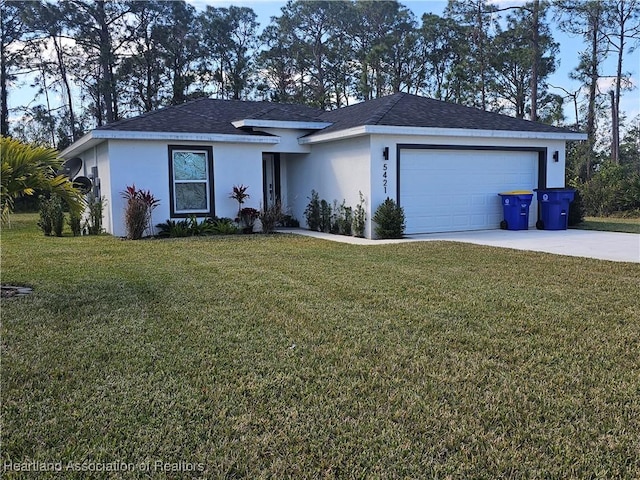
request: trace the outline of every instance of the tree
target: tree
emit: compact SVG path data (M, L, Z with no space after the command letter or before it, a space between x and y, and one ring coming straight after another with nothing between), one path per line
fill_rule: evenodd
M629 76L623 72L623 60L625 52L632 53L637 46L640 39L640 2L636 0L609 0L606 4L607 8L604 35L609 45L609 51L617 55L617 62L614 89L611 93L612 97L612 129L611 158L614 163L619 163L620 149L620 100L623 83L630 85Z
M455 77L453 73L456 65L460 65L467 54L467 44L463 41L464 31L452 18L445 18L432 14L423 14L420 32L419 47L422 51L421 56L425 66L420 84L420 89L428 95L440 100L450 101L454 98L455 82L451 81Z
M569 33L576 35L582 35L587 42L589 47L587 51L580 52L580 62L572 77L583 82L588 89L588 101L586 127L588 154L586 160L586 173L587 179L591 176L595 150L596 134L598 83L601 63L606 55L605 43L603 34L604 12L604 4L598 0L559 0L556 5L561 13L560 28Z
M6 223L13 208L15 199L22 196L30 196L37 192L47 192L56 195L66 202L73 213L80 214L84 206L84 201L82 195L73 185L70 179L65 176L56 174L62 163L54 149L43 147L34 147L6 137L0 137L0 151L2 151L0 200L2 223Z
M623 138L620 147L620 164L628 167L630 171L633 171L640 175L640 115L632 121Z
M343 28L351 42L355 57L359 60L358 97L365 99L377 98L391 93L407 90L419 82L423 64L417 61L419 37L415 18L411 11L396 1L380 1L362 0L356 2L352 10L352 14L348 16L349 22Z
M291 49L286 53L294 59L295 70L293 74L296 81L294 100L321 108L329 108L336 105L336 99L332 94L331 80L336 78L336 70L345 71L349 59L335 53L340 45L341 38L340 19L347 14L350 4L346 2L320 1L290 1L282 8L282 15L276 24L282 31L271 38L286 39ZM338 76L344 78L343 74Z
M167 98L164 86L168 81L166 70L159 60L161 47L157 30L159 26L167 23L168 7L167 1L150 0L143 2L134 2L129 26L131 42L129 43L130 55L125 57L120 64L118 71L118 76L124 86L123 96L126 104L132 106L140 113L145 113L156 109L163 105Z
M47 109L53 121L54 117L49 99L49 89L57 88L64 103L64 116L67 120L61 124L69 127L67 131L63 128L58 128L61 138L57 142L56 135L52 135L51 145L55 146L59 143L68 145L79 138L82 133L77 123L74 102L74 94L70 80L69 69L72 57L77 55L73 43L66 34L65 21L69 12L67 3L55 4L41 2L30 2L24 10L24 17L30 31L29 41L33 46L37 56L32 56L31 63L39 69L40 74L38 79L41 85L40 91L44 93L47 100ZM54 79L48 82L48 78Z
M525 118L527 105L530 105L530 116L532 120L537 119L538 97L547 95L545 79L556 70L555 55L560 47L553 41L549 29L545 26L541 25L539 15L535 18L533 11L526 9L519 9L507 16L507 29L499 32L495 39L495 53L490 62L494 72L492 83L493 88L498 95L498 103L508 102L513 108L513 112L517 118ZM535 37L536 48L531 48L531 37Z
M489 101L488 94L490 70L489 60L494 54L492 33L497 29L497 21L495 15L497 8L486 0L449 0L445 12L445 16L455 21L460 25L466 27L466 41L469 47L468 55L455 69L454 74L465 79L462 83L467 85L455 101L486 110L488 109Z
M1 0L0 5L0 117L0 135L5 136L9 134L9 115L8 100L10 84L16 79L16 73L24 62L26 53L21 44L28 29L23 17L22 13L29 4L29 2Z
M215 8L208 6L205 11L200 17L202 24L202 39L204 47L213 55L213 63L217 66L214 78L219 84L219 91L222 97L237 99L245 98L249 88L249 78L254 70L254 54L257 47L257 17L254 11L247 7ZM205 55L205 61L210 56Z
M295 80L297 68L294 56L290 54L293 48L294 39L286 25L287 19L280 17L273 20L272 24L266 27L260 36L260 40L265 47L258 55L258 64L263 72L262 81L258 86L259 91L271 91L270 100L285 103L291 102L295 96L296 84Z
M164 20L162 24L156 27L159 50L159 59L165 69L169 79L170 91L170 104L174 105L183 103L193 96L203 95L201 89L194 92L190 92L191 87L196 83L196 62L201 58L200 35L199 25L196 21L195 8L181 0L168 2L168 15Z
M68 0L64 3L67 12L66 19L66 26L70 35L83 51L85 63L81 67L78 75L83 77L86 85L93 89L94 107L94 115L98 126L120 119L119 106L120 108L118 81L116 74L120 57L119 53L130 40L130 29L126 23L137 2L128 2L120 0L108 1Z

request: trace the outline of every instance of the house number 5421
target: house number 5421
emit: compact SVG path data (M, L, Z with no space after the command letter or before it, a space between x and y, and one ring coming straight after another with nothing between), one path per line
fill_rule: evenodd
M388 181L388 163L384 161L383 165L382 184L384 191L385 195L387 193Z

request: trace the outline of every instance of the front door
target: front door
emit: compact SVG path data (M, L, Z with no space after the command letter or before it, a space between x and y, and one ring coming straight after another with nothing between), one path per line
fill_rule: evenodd
M280 160L279 154L264 153L263 158L263 204L266 208L272 206L281 200Z

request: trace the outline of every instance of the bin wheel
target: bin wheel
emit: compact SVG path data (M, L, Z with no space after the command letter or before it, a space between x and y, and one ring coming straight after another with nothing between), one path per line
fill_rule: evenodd
M506 220L504 220L500 222L500 227L502 230L506 230L508 228L508 224Z
M536 223L536 228L539 230L544 230L544 224L542 220L538 220Z

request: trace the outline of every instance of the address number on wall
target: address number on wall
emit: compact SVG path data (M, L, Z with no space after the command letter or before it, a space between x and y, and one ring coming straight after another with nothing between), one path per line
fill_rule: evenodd
M383 165L382 184L384 191L385 195L387 193L388 183L388 163L384 161Z

